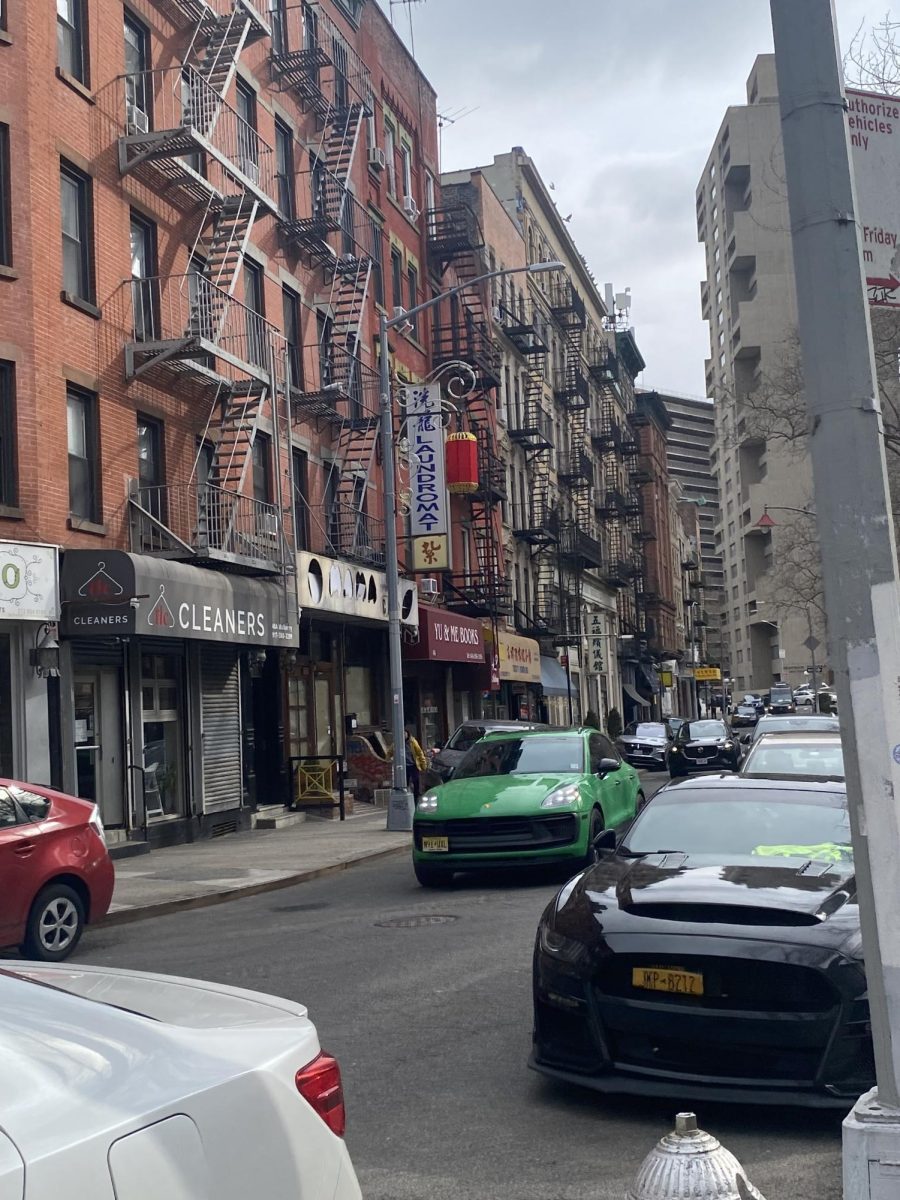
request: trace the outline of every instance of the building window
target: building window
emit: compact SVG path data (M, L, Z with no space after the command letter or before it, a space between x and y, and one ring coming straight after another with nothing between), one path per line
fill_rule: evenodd
M435 181L434 177L430 172L426 170L424 176L425 185L424 194L425 207L427 212L432 212L436 207L436 200Z
M383 262L383 234L382 227L376 220L372 219L372 273L373 293L376 304L383 308L385 304Z
M62 160L60 177L61 191L63 273L63 290L67 295L91 302L94 298L91 245L91 179L66 162Z
M410 265L407 271L408 309L411 310L418 304L418 271L414 266ZM419 334L419 323L418 314L414 314L409 318L412 325L412 336L418 340Z
M293 507L296 550L305 550L309 548L309 480L308 457L305 451L293 448L292 455L294 501Z
M392 247L391 256L392 297L394 308L403 308L403 282L402 255L399 249Z
M236 108L238 119L237 137L238 167L253 183L259 183L259 139L256 126L256 95L252 87L239 78L236 82Z
M295 216L294 188L293 137L291 129L276 119L275 129L276 174L277 198L282 215L290 219Z
M164 467L164 443L163 426L160 421L138 414L137 420L138 474L141 506L163 523L166 518L166 509L164 489L165 472Z
M288 287L282 287L282 298L283 331L286 341L291 387L303 391L303 370L300 317L300 297Z
M130 237L133 319L133 332L135 341L152 341L156 339L157 329L157 305L156 236L155 226L132 211L130 223Z
M271 457L271 448L268 436L257 432L254 440L251 453L252 485L253 497L258 502L268 504L272 501Z
M269 15L271 28L272 48L275 56L284 55L288 50L286 0L269 0Z
M0 361L0 504L14 507L17 503L17 467L14 376L14 363Z
M87 68L85 9L84 0L56 0L57 16L57 36L58 68L82 83L87 84Z
M246 361L258 366L266 366L266 345L263 294L263 267L244 259L244 298L247 340Z
M10 167L9 142L9 129L7 125L0 123L0 265L12 266L11 209L11 195L12 189Z
M99 520L100 512L96 400L95 394L70 385L67 389L68 468L69 478L69 508L71 516L95 522Z
M404 198L413 198L412 165L412 156L410 148L406 144L402 144L400 149L402 172L403 194Z
M127 133L135 135L150 130L150 105L151 89L149 85L149 35L147 29L126 11L124 18L124 48Z
M393 125L386 120L384 126L384 147L387 165L387 175L388 191L391 196L396 197L397 193L396 158L396 134Z

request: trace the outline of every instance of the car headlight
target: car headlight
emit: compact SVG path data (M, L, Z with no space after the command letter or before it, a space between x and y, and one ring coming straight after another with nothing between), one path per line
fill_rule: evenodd
M669 754L678 754L680 751L679 747L675 746L671 746L669 750Z
M89 818L89 823L105 846L106 844L105 830L98 806L95 805Z
M578 802L580 795L579 788L575 785L564 785L557 788L546 797L542 802L541 808L549 808L560 807L574 804Z
M547 924L542 924L540 930L540 947L543 953L558 959L573 963L578 961L584 953L585 949L583 944L558 932Z
M438 796L434 793L428 793L421 796L417 803L417 810L423 812L435 812L438 806Z

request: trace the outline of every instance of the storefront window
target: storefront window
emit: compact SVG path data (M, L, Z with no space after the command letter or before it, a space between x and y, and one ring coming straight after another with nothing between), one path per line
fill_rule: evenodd
M13 755L12 706L11 672L10 635L0 635L0 775L7 777L14 776Z
M368 667L356 666L346 666L346 711L356 714L359 727L369 726L373 724L372 685L372 672Z
M181 659L173 654L143 654L142 659L142 708L144 755L144 789L147 814L150 819L181 815L184 810L184 780L181 747L180 698L181 692Z

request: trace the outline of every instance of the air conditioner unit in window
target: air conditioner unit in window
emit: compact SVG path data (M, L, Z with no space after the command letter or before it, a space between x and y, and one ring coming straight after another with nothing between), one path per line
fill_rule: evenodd
M439 594L437 581L430 578L423 578L419 584L420 594L424 597L435 597Z
M146 134L149 130L149 119L148 115L136 105L129 102L126 106L126 114L127 136L132 136Z
M491 311L491 314L494 321L498 323L502 323L503 315L502 309L498 306L494 306Z
M371 146L368 152L368 166L372 169L379 171L385 169L387 165L387 160L385 152L381 147L375 146Z
M414 198L410 196L404 196L403 203L403 211L413 221L417 220L419 216L419 210L416 202Z
M257 519L257 529L259 536L271 539L277 538L279 531L278 518L276 513L260 513Z

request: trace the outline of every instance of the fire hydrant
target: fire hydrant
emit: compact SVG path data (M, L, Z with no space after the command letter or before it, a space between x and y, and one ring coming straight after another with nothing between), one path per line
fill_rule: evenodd
M741 1164L716 1138L698 1127L695 1113L681 1113L676 1116L675 1131L664 1136L643 1162L625 1200L764 1200L760 1192L747 1180Z

